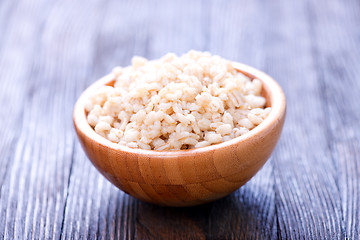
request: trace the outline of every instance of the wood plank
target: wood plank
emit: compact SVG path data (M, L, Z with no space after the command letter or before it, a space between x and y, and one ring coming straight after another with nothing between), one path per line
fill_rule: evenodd
M22 168L23 161L29 160L28 151L25 151L27 133L24 129L25 122L29 123L26 118L29 115L25 111L26 100L31 97L31 83L25 81L33 72L33 68L32 59L39 46L38 42L40 29L46 14L41 15L42 11L46 10L51 3L50 1L39 1L34 4L24 1L13 2L3 1L1 7L1 24L2 32L0 53L0 77L1 81L0 96L0 101L3 105L0 109L0 121L1 126L0 133L0 151L3 157L0 160L1 169L0 170L0 238L16 238L25 234L19 223L24 221L17 215L17 209L22 207L22 204L18 202L17 198L23 198L21 190L22 190L27 179L29 169ZM16 217L20 218L16 225ZM20 174L24 178L19 178ZM32 39L35 41L28 41Z
M270 159L255 177L232 195L222 201L213 203L210 213L207 237L211 239L240 239L248 238L253 239L258 239L275 238L277 234L275 210L275 197L272 158ZM262 69L266 68L265 63L266 52L268 48L265 37L263 33L267 28L267 18L263 17L255 17L268 13L262 1L227 1L226 3L217 1L213 1L210 10L210 19L204 21L203 28L209 28L209 42L207 43L210 51L223 57L247 64Z
M21 7L18 6L16 1L6 0L4 0L0 2L0 27L2 36L0 38L0 54L2 53L1 52L4 47L6 39L12 36L13 35L9 35L9 26L13 25L15 20L16 21L18 20L14 17Z
M62 232L62 239L131 239L134 235L134 229L136 218L135 212L137 207L137 201L120 191L109 183L92 165L85 155L76 139L75 151L73 158L73 164L71 176L69 180L69 187ZM96 7L100 10L96 14L92 27L88 31L87 43L86 50L91 53L86 56L88 63L83 66L88 72L82 86L78 85L77 97L92 82L111 71L111 69L117 65L128 65L134 52L135 47L142 47L146 42L145 36L142 31L145 28L138 28L135 23L142 24L146 24L146 19L133 14L142 5L138 2L130 1L123 2L115 1L109 1L105 4L99 1L100 6ZM69 1L61 6L64 11L73 4ZM76 16L72 15L70 21L78 20ZM74 102L69 105L73 109ZM84 26L79 26L79 30ZM71 50L71 46L67 46Z
M54 55L59 59L49 63L49 68L53 69L52 76L54 83L64 85L63 90L56 94L58 98L66 101L60 103L66 114L66 119L64 119L66 132L74 142L74 132L72 122L72 112L75 101L84 88L91 80L91 76L95 65L94 61L96 53L96 46L99 30L104 14L104 5L102 1L88 1L86 5L80 2L75 3L72 1L61 1L56 8L51 16L48 20L48 27L44 32L44 39L45 45L43 59L47 59L50 55ZM91 188L84 188L81 190L74 188L78 186L75 172L80 171L84 173L81 179L88 184L93 182L86 177L91 176L83 164L77 165L77 155L79 147L76 140L73 150L72 155L66 158L66 162L68 166L64 168L67 172L65 183L63 182L65 188L62 211L57 220L60 224L54 233L62 238L69 239L80 237L85 238L89 232L82 227L90 226L96 230L96 225L102 222L98 217L90 214L88 206L92 207L91 203L100 201L99 194L92 195L93 201L87 197L84 193L93 193ZM83 215L79 218L76 218L75 221L71 218L72 214L76 214L80 211ZM60 43L55 49L53 44L60 36L62 45ZM71 196L80 201L72 205L72 201ZM83 12L87 14L79 16L79 12ZM91 187L98 183L94 183Z
M89 62L93 58L89 56L96 34L86 26L97 20L94 16L101 10L99 2L88 2L88 9L79 3L75 4L68 1L64 8L63 2L55 4L49 1L34 3L21 3L22 10L17 22L21 27L14 26L11 40L19 49L19 58L25 67L30 66L32 71L18 71L23 66L15 65L12 71L24 74L18 82L12 82L17 87L25 83L29 84L28 91L24 94L24 98L19 106L24 106L24 125L16 149L11 170L2 188L2 197L0 205L2 222L0 232L4 233L5 238L59 238L62 229L63 215L66 199L69 176L71 172L74 138L74 133L71 119L72 115L72 108L75 98L80 91L79 85L84 86L89 69ZM87 10L87 17L79 17L79 9ZM45 23L46 14L50 16ZM27 46L25 53L22 46Z
M268 10L271 13L268 20L269 24L267 40L269 45L267 63L269 73L278 80L283 87L287 98L288 108L287 117L281 141L273 158L274 167L276 199L276 211L278 220L278 237L288 239L311 239L316 238L325 239L344 238L342 219L341 197L339 191L337 165L331 161L332 156L329 147L326 125L327 117L324 111L324 103L321 96L322 86L319 81L318 71L314 54L314 49L311 28L312 23L308 18L309 10L306 1L291 2L287 1L273 1L267 4ZM321 12L323 8L311 8L311 10Z
M0 146L0 151L4 157L0 161L2 167L0 170L0 189L6 176L8 168L11 164L11 157L13 157L14 146L20 133L22 125L23 103L26 96L28 87L27 83L22 81L31 73L31 66L28 61L33 53L35 43L27 42L28 38L35 37L38 33L39 27L37 23L42 20L38 18L33 19L33 13L25 14L25 10L29 10L29 6L25 4L15 5L14 1L3 1L0 6L0 25L3 37L0 38L0 67L6 71L0 71L0 79L1 83L0 94L0 101L4 103L0 109L0 123L2 127L0 130L0 134L2 142ZM32 24L35 26L29 28L28 24ZM39 4L38 9L44 7ZM16 41L13 40L15 36Z
M341 1L334 0L329 3L324 1L311 2L312 10L322 6L323 12L312 11L309 17L314 24L312 29L315 43L317 49L316 53L320 75L320 80L323 90L322 96L324 101L325 111L329 120L327 126L328 131L327 136L331 140L330 145L330 149L332 153L332 159L337 165L339 192L341 196L342 218L344 222L345 236L350 239L357 239L360 235L360 213L356 210L360 208L360 186L359 182L360 178L360 167L359 162L360 136L358 130L360 127L360 115L358 103L359 99L360 83L358 79L360 72L360 65L359 58L360 54L359 45L360 30L358 26L360 19L359 13L360 9L360 5L358 1L349 1L345 4Z

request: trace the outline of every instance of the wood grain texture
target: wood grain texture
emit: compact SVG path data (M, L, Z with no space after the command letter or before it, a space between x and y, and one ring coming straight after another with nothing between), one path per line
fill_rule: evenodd
M299 2L294 3L277 1L268 5L272 22L277 27L269 33L269 38L271 47L267 71L279 80L287 96L289 108L287 125L284 129L284 136L274 157L274 168L276 199L276 207L278 226L278 237L289 239L312 239L316 237L323 239L343 238L341 199L337 183L338 175L336 163L331 160L332 156L329 150L329 139L327 135L326 126L329 118L323 110L326 106L322 97L323 86L319 80L316 57L313 45L313 33L311 29L313 23L309 15L307 3ZM321 9L316 7L315 12Z
M360 144L358 103L360 88L359 37L360 3L356 0L245 1L165 0L82 1L2 0L0 4L0 154L0 239L134 239L299 239L358 239L360 234L359 221L360 177L359 154ZM272 158L252 180L229 197L198 207L181 209L163 208L135 200L114 187L102 177L86 158L75 136L71 120L73 106L80 93L91 83L108 72L116 65L127 65L134 54L156 59L170 50L179 54L193 48L210 51L224 57L251 65L267 72L280 82L288 99L287 119L282 137Z
M327 14L311 11L311 17L314 24L313 28L314 44L317 50L317 59L319 70L319 76L322 86L325 90L322 95L325 107L325 111L329 120L327 127L327 136L330 140L329 147L332 156L332 160L336 165L338 177L337 184L341 202L343 225L343 235L351 239L355 239L359 238L360 234L359 224L360 214L356 209L360 209L360 186L359 182L360 178L360 157L359 153L360 145L358 128L360 130L360 114L358 105L360 84L359 78L360 70L360 64L358 56L360 56L359 42L360 32L357 26L360 19L359 13L360 5L359 1L351 1L346 4L332 0L332 4L328 5L324 8ZM309 5L313 8L318 8L319 4L324 4L324 1L320 1L315 5ZM328 41L326 45L322 44L324 41ZM329 15L335 16L330 18Z

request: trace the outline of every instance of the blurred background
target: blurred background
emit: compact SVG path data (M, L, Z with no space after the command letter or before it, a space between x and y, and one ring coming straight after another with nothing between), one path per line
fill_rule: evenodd
M235 238L268 239L318 238L323 239L357 239L360 235L360 184L360 133L359 93L360 89L360 2L356 0L301 0L297 1L275 0L193 0L120 0L89 0L85 1L59 0L0 0L0 9L0 180L0 238L11 239L80 239L231 239ZM76 138L72 122L72 112L76 99L85 88L115 67L129 65L134 54L154 60L171 51L180 55L192 49L205 51L258 68L275 78L283 88L287 97L288 110L286 122L281 139L272 157L258 174L243 187L227 198L198 207L181 209L164 208L141 202L128 196L111 185L99 174L87 159Z

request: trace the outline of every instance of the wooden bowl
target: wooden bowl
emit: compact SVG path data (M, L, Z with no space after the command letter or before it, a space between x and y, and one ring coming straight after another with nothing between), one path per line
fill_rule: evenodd
M107 75L90 86L80 97L75 105L73 119L76 131L82 146L91 162L107 179L120 189L134 197L142 200L160 205L173 206L191 206L206 203L223 197L231 193L246 183L264 164L270 156L280 136L285 117L286 106L284 93L279 85L269 76L251 67L237 63L233 63L236 69L251 78L257 78L263 82L263 96L267 98L267 103L272 109L268 117L259 125L244 135L219 144L196 149L173 151L161 151L137 149L127 147L113 143L97 134L88 124L84 107L85 100L93 90L100 86L113 83L114 75Z

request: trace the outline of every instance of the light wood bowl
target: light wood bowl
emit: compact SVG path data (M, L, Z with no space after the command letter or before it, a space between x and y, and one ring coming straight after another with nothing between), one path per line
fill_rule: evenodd
M160 151L137 149L127 147L113 143L97 134L88 124L84 107L85 100L93 90L103 85L109 85L114 79L113 75L107 75L90 86L80 97L75 105L73 119L76 131L82 146L91 162L107 179L120 189L134 197L142 200L160 205L173 206L191 206L206 203L223 197L231 193L249 181L265 163L270 156L280 136L285 118L286 106L284 93L279 85L269 76L260 71L246 65L234 63L234 67L249 77L261 80L263 84L263 95L267 100L267 105L272 107L270 114L262 123L246 134L237 138L215 145L196 149L173 151Z

